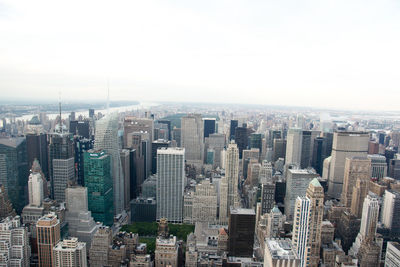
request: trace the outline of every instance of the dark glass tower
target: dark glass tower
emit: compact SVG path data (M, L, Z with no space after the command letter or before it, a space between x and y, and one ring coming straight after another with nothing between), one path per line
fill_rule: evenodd
M74 138L75 154L75 163L77 175L77 183L80 185L85 186L84 175L84 152L89 151L87 150L93 149L94 144L94 140L84 138L79 136L75 136Z
M152 143L152 156L151 154L152 160L152 174L155 174L157 171L157 150L163 147L169 147L170 145L170 141L164 140L157 140Z
M235 139L235 133L236 129L238 126L238 120L231 120L230 125L230 138L229 140Z
M209 119L204 119L204 138L209 137L209 135L215 133L216 127L216 119L211 118Z
M43 133L30 133L26 135L27 153L28 162L28 166L32 166L33 162L35 158L39 161L41 167L44 175L45 175L46 179L49 179L48 157L48 153L47 134Z

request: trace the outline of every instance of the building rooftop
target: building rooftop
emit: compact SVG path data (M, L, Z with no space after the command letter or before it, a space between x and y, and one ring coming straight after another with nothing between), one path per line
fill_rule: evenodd
M273 259L296 259L298 258L297 254L295 254L292 248L292 244L290 239L271 239L267 238L265 241L266 246L270 252L271 255Z
M17 147L26 139L23 137L13 137L11 138L0 138L0 145L3 145L16 148Z
M309 183L316 187L322 187L318 179L316 178L315 178Z
M230 209L230 213L232 214L249 215L255 215L255 211L252 209L237 208L231 207Z

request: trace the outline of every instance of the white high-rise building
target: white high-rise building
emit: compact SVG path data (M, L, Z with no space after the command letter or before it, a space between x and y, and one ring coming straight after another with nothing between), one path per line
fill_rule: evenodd
M333 138L333 142L332 151L329 168L325 168L325 161L324 164L324 172L329 169L328 184L328 190L327 195L333 198L339 199L341 195L342 191L343 183L345 162L346 158L350 158L356 156L364 157L367 156L368 148L369 137L369 133L363 132L335 132ZM326 177L326 174L323 173L323 176Z
M54 195L54 199L60 203L65 201L65 190L70 182L74 181L75 175L75 171L74 158L72 157L68 159L53 159L53 181Z
M384 195L383 208L381 215L381 219L382 223L385 227L386 228L390 229L392 233L396 234L400 234L400 193L396 191L392 190L386 190Z
M388 242L387 245L385 261L385 267L396 267L400 266L400 244L396 242Z
M162 148L157 150L157 219L166 218L170 222L180 223L183 219L183 196L184 192L185 170L184 172L185 164L185 149L181 148Z
M357 236L353 244L348 253L349 255L356 256L358 253L362 243L366 238L370 238L371 240L375 237L377 228L379 212L379 201L378 196L370 192L369 192L364 201L363 206L361 222L360 231Z
M114 211L116 215L122 212L124 208L124 180L121 162L119 149L118 124L118 113L111 113L96 122L96 128L94 150L105 150L107 154L111 155L112 165L113 188L114 200Z
M4 266L6 267L10 266L26 267L30 266L30 255L31 249L29 243L28 230L20 225L20 219L19 215L14 217L8 217L0 222L0 266Z
M56 245L53 249L55 257L55 267L87 267L87 261L86 244L83 242L78 242L78 238L73 237L72 238L63 240Z
M204 127L203 120L200 114L190 114L181 118L181 137L182 147L185 148L185 158L188 164L193 164L198 167L202 166L204 159Z
M43 182L41 174L37 172L35 173L32 172L29 176L28 184L29 200L29 205L37 207L41 207L44 196L43 189Z
M227 211L228 215L231 206L238 207L239 203L238 189L239 167L239 151L237 145L232 141L228 146L226 151L226 155L225 166L226 164L225 174L228 184L228 190Z
M300 259L300 267L304 267L309 265L309 253L310 249L309 242L309 231L311 200L307 197L302 197L298 196L296 200L292 234L292 243L293 247Z

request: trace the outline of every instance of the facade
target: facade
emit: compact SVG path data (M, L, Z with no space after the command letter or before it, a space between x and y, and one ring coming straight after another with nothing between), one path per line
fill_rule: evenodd
M309 240L310 236L310 226L309 228L310 220L310 210L311 202L308 197L297 197L295 205L295 211L293 223L292 238L292 245L300 259L300 267L310 266L310 244Z
M19 216L14 217L8 217L0 222L0 266L7 266L30 267L30 259L31 249L29 243L28 229L21 225Z
M20 213L28 201L27 194L27 186L29 172L27 153L26 140L22 137L16 137L12 138L0 138L0 184L3 185L12 204L17 213Z
M129 210L130 200L131 200L130 191L131 173L130 175L131 169L130 150L128 149L122 149L120 152L121 165L124 179L124 206L124 210Z
M231 120L230 123L230 128L229 141L234 140L235 138L235 133L236 129L238 126L238 120Z
M367 155L367 156L371 161L371 177L375 179L380 179L387 176L387 166L386 157L382 155L376 154L372 154L374 155Z
M319 176L313 170L309 169L288 169L286 175L286 192L284 201L285 207L285 215L288 220L292 220L293 218L295 202L298 196L304 196L309 185L312 180Z
M396 236L400 234L400 193L396 191L392 190L386 190L384 195L383 206L381 221L385 228L389 229L391 233L391 235Z
M226 164L225 176L227 180L228 186L227 212L229 211L231 206L236 207L238 204L239 199L238 190L239 168L239 151L237 146L235 143L231 143L228 147L226 153L225 166Z
M269 213L274 206L275 204L275 184L273 183L264 183L266 184L262 184L261 195L261 215L266 214L264 213Z
M75 135L81 136L88 139L90 138L90 132L89 121L87 120L83 121L71 120L70 123L69 132Z
M109 114L96 122L96 128L94 150L105 150L111 159L111 163L112 179L113 183L112 187L114 203L113 205L114 207L114 214L120 214L124 208L125 201L124 198L124 179L121 162L119 150L118 125L118 113L113 113ZM96 216L93 214L94 218Z
M185 147L185 158L188 164L193 164L200 167L203 163L204 159L204 127L202 118L200 114L190 114L181 118L181 144L184 149Z
M9 216L14 216L16 215L15 211L12 206L12 204L9 199L6 191L3 185L1 183L0 186L0 220L5 218Z
M94 267L102 267L107 265L108 264L109 254L109 247L112 242L112 232L110 228L105 226L100 226L98 230L95 234L93 238L91 246L89 252L89 266Z
M40 173L32 173L29 175L28 182L28 187L29 205L33 206L38 207L42 206L42 202L44 198L43 189L43 181L42 177Z
M293 129L289 129L287 137L286 153L285 164L295 164L299 166L300 166L301 162L302 140L302 129L292 128Z
M53 249L57 244L60 240L60 223L57 217L54 213L49 213L39 219L36 226L37 236L38 253L39 259L39 267L53 267L55 264L55 257Z
M300 260L293 248L290 239L283 239L267 238L265 241L264 265L264 267L296 267L300 266Z
M211 183L209 179L205 179L200 183L196 185L194 194L193 198L192 219L195 222L201 221L214 222L217 220L217 194L216 189L213 183Z
M171 237L164 237L160 236L156 238L155 263L155 267L178 267L178 244L175 236Z
M75 162L77 169L77 184L84 186L84 156L84 152L89 151L87 150L93 149L94 144L94 140L90 139L83 138L80 136L74 136L74 144L75 150L74 148L75 158Z
M85 152L85 183L88 193L88 208L91 212L94 220L102 222L106 225L112 225L113 223L114 208L113 193L113 185L111 167L111 157L103 151L88 150L90 151Z
M393 267L400 266L400 244L396 242L388 242L387 245L385 261L385 267Z
M72 157L68 159L53 159L53 193L54 199L60 203L65 201L65 190L69 184L74 183L75 173L74 158Z
M93 237L97 230L98 226L92 217L91 213L88 209L88 192L86 187L77 186L73 186L66 189L65 196L66 194L66 206L65 221L68 222L68 231L70 236L77 237L80 241L85 243L87 251L89 249Z
M368 151L369 133L363 132L336 132L334 133L329 175L328 178L328 191L327 196L334 198L340 198L343 186L344 168L346 158L356 156L366 156Z
M358 178L364 181L369 181L371 177L371 160L366 157L353 157L351 158L346 158L345 163L345 167L342 192L341 201L343 205L349 208L351 207L352 198L353 194L353 188Z
M78 238L74 238L66 239L60 242L53 248L55 259L55 267L88 267L87 262L86 243L82 242L78 242Z
M139 197L131 201L131 209L130 207L131 213L131 221L134 222L152 222L156 221L157 209L157 205L155 197L151 198L149 198Z
M32 166L34 160L37 159L42 167L45 177L49 178L48 157L48 153L47 134L45 133L27 133L26 136L27 152L28 166Z
M252 257L253 253L253 248L255 228L255 213L253 209L246 209L230 207L229 226L229 231L228 252L229 256L242 257Z
M221 178L219 186L219 192L218 197L219 195L219 202L218 200L219 206L219 213L218 211L219 217L219 222L222 226L228 224L229 217L228 216L228 181L226 177L225 176Z
M313 152L312 159L312 163L311 165L316 171L320 176L322 176L323 168L323 161L331 154L328 154L328 150L327 139L326 137L316 137L314 140Z
M274 162L280 158L285 158L286 154L287 140L283 139L274 139L273 144L273 154L272 161L274 161Z
M310 261L309 266L317 267L319 263L320 259L321 239L322 222L323 218L324 208L324 190L320 183L315 177L310 183L307 189L306 194L310 201L310 216L309 223L310 221L309 230L309 235L308 242L310 249Z
M216 119L214 118L205 118L203 119L204 123L204 138L210 137L209 136L210 134L214 134L216 130Z
M166 218L171 222L182 222L183 218L183 199L185 175L184 167L185 155L185 149L179 148L168 148L166 149L161 149L157 150L157 203L157 219Z
M152 174L156 174L157 172L157 150L160 148L165 147L165 148L170 146L171 142L167 140L158 139L158 140L153 141L152 146L152 151L151 155L152 161Z
M225 134L214 133L209 135L210 136L205 138L205 145L207 149L212 149L214 152L214 159L213 166L216 167L222 167L221 162L221 154L224 149L225 145Z
M248 143L249 129L248 129L246 124L242 124L244 125L241 127L236 127L235 132L235 142L237 145L239 154L239 158L242 159L243 150L247 149L248 145Z

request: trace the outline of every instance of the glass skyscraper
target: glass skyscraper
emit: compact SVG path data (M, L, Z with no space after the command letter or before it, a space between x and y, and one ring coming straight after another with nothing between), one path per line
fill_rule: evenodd
M88 191L88 207L92 214L94 220L102 222L106 225L111 226L113 223L114 210L113 197L113 182L111 172L111 157L103 151L99 150L99 151L90 150L84 154L84 167L85 185Z

